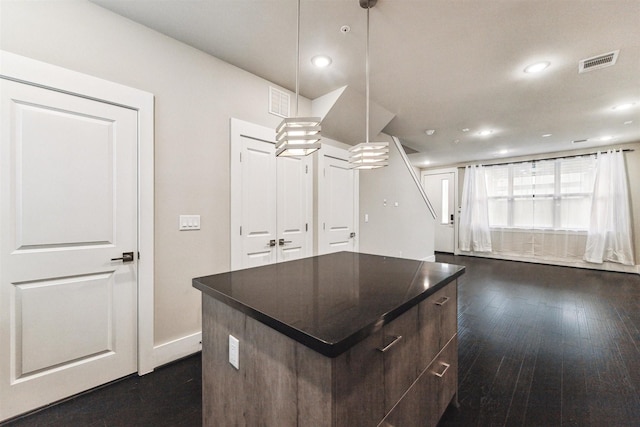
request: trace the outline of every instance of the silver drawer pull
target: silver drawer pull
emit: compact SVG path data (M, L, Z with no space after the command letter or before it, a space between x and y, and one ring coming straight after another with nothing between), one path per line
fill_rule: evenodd
M433 374L438 377L442 378L450 367L450 364L448 364L444 362L440 362L440 363L444 368L441 373L438 373L434 371Z
M443 297L442 297L435 302L435 305L442 306L446 303L447 303L450 298L445 296Z
M396 336L395 336L394 340L383 348L377 348L377 350L384 353L385 352L397 343L402 339L402 336L400 335Z

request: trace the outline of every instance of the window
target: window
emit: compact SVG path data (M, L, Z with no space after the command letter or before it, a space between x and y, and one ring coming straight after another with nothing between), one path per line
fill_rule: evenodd
M595 171L595 156L583 156L567 158L517 163L505 165L488 166L486 170L490 228L548 229L559 230L587 230L589 226L591 197L593 190Z

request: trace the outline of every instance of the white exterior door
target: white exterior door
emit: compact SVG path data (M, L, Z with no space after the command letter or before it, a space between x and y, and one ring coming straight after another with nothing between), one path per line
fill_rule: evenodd
M1 127L0 164L0 421L132 373L137 370L137 147L138 129L136 111L102 102L0 78ZM128 252L133 254L131 261L115 260Z
M299 158L275 156L275 130L232 118L231 127L231 261L232 270L263 265L306 257L312 255L312 243L310 227L312 222L312 158L308 156Z
M441 252L454 253L455 245L455 207L456 173L452 170L451 172L433 173L423 173L423 186L428 198L432 202L436 215L436 221L434 229L434 251Z
M341 251L357 251L358 245L357 227L358 207L358 171L349 168L348 159L348 151L329 146L324 146L321 151L318 191L319 207L318 253L323 254Z

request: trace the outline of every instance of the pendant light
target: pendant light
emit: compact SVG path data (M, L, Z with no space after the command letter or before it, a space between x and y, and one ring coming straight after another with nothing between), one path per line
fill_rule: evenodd
M296 95L294 117L285 118L276 129L276 156L305 156L317 151L320 147L320 117L297 117L298 113L299 81L300 31L300 0L297 0L297 28L296 51L296 82L295 93Z
M369 44L369 36L370 8L374 7L378 0L359 0L360 6L367 9L366 47L365 67L366 75L366 119L365 142L354 146L349 149L350 153L349 162L352 169L373 169L387 166L389 155L388 142L369 142L369 135L370 105L370 89Z

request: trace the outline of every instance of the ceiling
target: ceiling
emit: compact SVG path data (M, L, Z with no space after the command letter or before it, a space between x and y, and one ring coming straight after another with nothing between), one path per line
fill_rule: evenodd
M586 148L640 141L640 0L380 0L370 11L370 55L372 116L371 135L380 130L400 138L403 145L418 152L409 156L416 166L432 166ZM295 90L296 0L91 0L97 4L288 89ZM341 94L323 120L323 135L351 144L364 141L366 12L356 0L301 0L300 43L300 94L314 100L333 92ZM619 49L616 65L578 74L578 61ZM321 53L332 57L331 66L320 70L311 64L311 58ZM536 74L524 73L524 67L539 61L550 61L548 69ZM629 110L612 109L624 103L635 103ZM477 135L481 130L492 130L489 136ZM429 129L436 130L431 137L424 132ZM340 31L343 26L351 27L349 32Z

